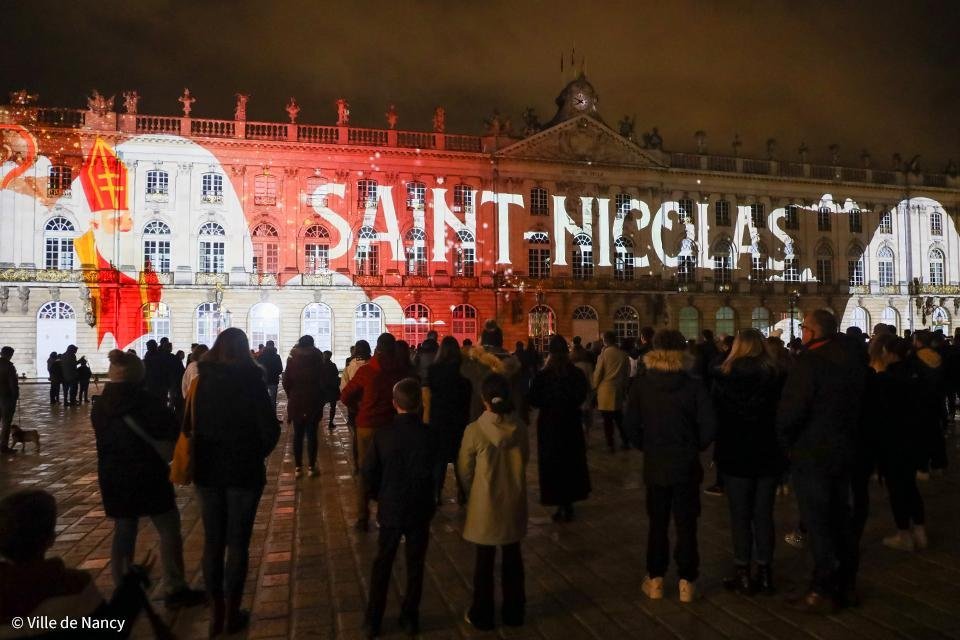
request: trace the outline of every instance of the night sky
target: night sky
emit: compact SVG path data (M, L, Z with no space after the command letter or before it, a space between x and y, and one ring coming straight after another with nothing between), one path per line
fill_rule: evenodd
M332 125L336 118L335 99L342 96L350 100L353 126L385 127L384 112L391 101L397 105L401 129L428 130L435 105L446 107L448 133L481 133L483 120L496 108L511 117L517 130L524 107L534 106L543 122L554 114L553 100L570 77L570 48L585 59L586 73L600 95L600 112L613 128L626 113L636 117L637 135L657 125L668 150L693 150L696 129L707 131L709 152L728 154L735 131L742 139L741 155L764 156L766 139L776 138L781 158L795 160L800 141L806 141L812 161L827 161L830 143L840 144L842 161L856 166L862 148L871 150L874 167L889 168L896 150L906 159L921 153L921 168L940 172L948 158L960 158L960 2L907 0L850 2L714 2L687 0L648 2L548 1L438 1L348 2L236 0L222 1L124 0L0 1L0 92L24 88L40 93L42 106L82 107L91 87L111 96L132 88L141 93L140 113L180 114L177 98L185 85L195 94L194 117L232 118L235 92L250 93L249 120L286 121L286 98L295 95L302 108L300 122ZM560 72L561 50L567 71Z

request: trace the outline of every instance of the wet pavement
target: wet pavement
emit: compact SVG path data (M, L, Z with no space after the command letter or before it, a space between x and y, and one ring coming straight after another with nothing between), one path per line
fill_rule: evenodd
M956 440L950 439L953 470L920 486L927 503L930 550L913 554L886 549L879 541L894 528L883 488L872 482L872 513L863 541L862 606L831 617L810 617L786 609L781 596L749 598L725 592L720 583L731 565L730 537L726 499L704 495L700 528L701 598L690 606L678 603L674 571L667 575L667 597L661 601L648 601L639 591L644 572L646 521L641 475L642 455L635 451L607 453L599 425L590 432L589 460L594 490L590 499L578 506L576 522L556 525L538 501L536 461L529 467L530 532L522 547L527 574L527 624L520 628L502 627L491 633L474 632L462 620L471 595L473 548L459 537L464 513L455 503L451 481L447 482L445 503L433 521L421 615L422 637L441 638L709 638L960 638L960 489ZM268 461L268 483L256 518L246 599L253 621L246 638L359 638L371 562L376 550L376 532L353 532L355 479L352 473L348 431L339 415L335 432L322 429L318 477L295 479L289 430L285 425L280 444ZM56 496L59 504L58 539L52 551L72 566L91 571L104 594L112 591L109 562L112 522L104 516L97 486L95 445L86 407L49 407L44 385L26 385L15 423L41 431L42 450L0 458L0 496L21 487L45 488ZM793 496L781 496L777 501L778 543L774 571L782 592L803 584L811 565L808 553L783 545L782 536L797 522ZM203 533L193 489L181 488L177 494L182 513L186 567L192 584L202 586L200 566ZM207 615L205 607L168 613L156 588L153 605L180 638L205 638ZM396 625L404 567L398 555L383 636L402 637ZM145 520L138 542L137 558L157 549L157 534ZM136 627L134 637L151 637L143 620Z

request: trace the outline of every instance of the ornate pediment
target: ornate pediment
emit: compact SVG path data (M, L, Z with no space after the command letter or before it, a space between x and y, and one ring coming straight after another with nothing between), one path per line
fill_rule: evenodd
M496 155L503 159L520 159L622 166L666 166L666 163L650 152L621 136L604 124L586 116L582 116L561 123L502 149Z

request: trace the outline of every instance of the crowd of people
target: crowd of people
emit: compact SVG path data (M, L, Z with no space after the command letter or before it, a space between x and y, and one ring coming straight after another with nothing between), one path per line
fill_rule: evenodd
M284 388L297 479L318 475L318 431L325 418L332 432L339 401L344 406L357 478L355 530L369 531L372 501L377 502L378 550L372 567L364 629L369 638L381 633L393 561L404 539L407 571L399 625L416 634L430 526L452 467L457 503L464 507L463 538L476 546L473 599L464 619L479 631L496 627L494 567L499 546L502 566L500 621L510 627L524 624L526 602L522 543L527 527L528 424L534 414L540 503L553 509L558 525L575 520L574 506L592 493L586 442L597 410L607 449L642 449L648 523L646 571L640 590L650 599L663 599L670 556L669 523L674 522L679 601L693 602L700 568L698 537L704 452L711 447L717 479L706 492L727 497L732 537L731 568L723 587L745 595L774 594L775 495L791 485L801 518L790 540L811 548L815 566L809 587L786 600L796 610L823 614L856 604L860 541L868 516L870 478L878 475L888 492L895 531L882 542L893 549L911 551L927 547L924 504L916 483L947 467L945 437L960 386L960 346L929 330L898 338L894 328L878 324L869 340L856 328L840 334L834 314L822 309L808 315L794 343L749 328L717 341L708 330L691 342L676 330L643 328L636 340L620 340L610 331L591 344L552 335L542 355L531 341L507 352L500 326L488 320L476 345L432 332L415 348L385 332L374 346L358 340L341 375L329 351L318 350L311 335L301 337L284 362L272 341L252 350L241 329L225 329L210 349L194 344L188 357L174 355L170 341L148 342L145 358L118 350L110 352L109 383L93 404L91 418L97 443L99 481L105 514L115 522L110 565L117 588L144 572L133 562L139 519L149 518L158 532L167 608L210 604L210 637L243 629L250 617L241 607L255 516L266 481L265 460L280 439L277 391ZM177 439L188 444L191 477L202 509L204 592L192 589L185 580L180 520L169 464ZM0 502L0 589L7 575L19 575L43 559L46 532L26 551L18 547L24 509L32 508L49 521L50 499L44 492L20 492ZM12 348L0 351L0 418L7 429L18 397ZM51 357L51 403L62 386L65 402L75 402L67 373L77 363L75 346ZM0 609L0 625L39 606L36 597Z

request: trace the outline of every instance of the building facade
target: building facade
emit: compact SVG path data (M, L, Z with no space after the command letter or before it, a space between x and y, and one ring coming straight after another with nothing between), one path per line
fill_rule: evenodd
M357 338L372 341L385 329L416 345L430 329L475 341L484 320L498 318L509 340L544 340L553 332L594 340L603 329L634 337L643 325L675 327L691 338L704 328L727 335L744 326L797 332L804 313L825 306L841 317L841 326L892 323L900 329L931 327L951 332L960 307L960 238L955 225L960 183L954 172L927 175L909 167L873 168L808 163L803 148L796 162L778 158L773 144L767 159L738 157L709 154L701 131L694 152L667 152L655 129L638 144L628 120L611 129L601 117L596 92L582 75L562 89L556 114L545 126L528 117L523 136L495 116L485 136L448 135L439 107L432 132L400 131L392 108L384 130L353 127L346 102L340 101L337 125L298 125L296 103L288 104L289 124L246 121L244 98L232 121L191 118L192 96L184 92L182 117L139 115L136 93L125 94L123 113L95 92L86 110L42 108L26 92L16 92L0 113L0 342L14 346L22 371L44 377L46 356L74 342L100 371L114 347L141 349L147 339L168 336L179 349L195 342L210 344L224 326L246 329L254 346L272 338L285 353L301 334L310 334L341 363Z

